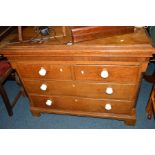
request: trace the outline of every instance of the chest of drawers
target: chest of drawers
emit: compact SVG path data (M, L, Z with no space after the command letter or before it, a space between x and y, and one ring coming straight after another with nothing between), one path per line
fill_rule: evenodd
M136 120L136 103L140 85L142 73L146 71L149 59L155 51L151 46L142 28L135 33L89 41L70 46L64 45L53 45L49 43L45 43L38 45L21 44L9 46L3 49L2 53L7 56L13 66L17 71L21 79L30 100L30 109L33 115L38 116L42 113L51 113L98 117L116 119L125 121L126 124L135 124Z

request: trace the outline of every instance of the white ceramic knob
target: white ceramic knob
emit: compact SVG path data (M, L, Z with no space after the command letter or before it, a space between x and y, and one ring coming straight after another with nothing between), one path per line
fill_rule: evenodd
M41 90L46 91L47 89L47 85L46 84L42 84L40 87Z
M51 106L53 102L51 102L53 101L48 99L46 102L47 107L48 106Z
M106 104L105 107L106 110L111 110L112 108L111 104Z
M46 74L46 69L42 67L41 67L39 71L39 75L41 76L45 76Z
M113 88L109 87L106 88L106 93L110 95L113 94Z
M103 70L101 73L101 77L103 78L107 78L109 75L109 74L107 70Z

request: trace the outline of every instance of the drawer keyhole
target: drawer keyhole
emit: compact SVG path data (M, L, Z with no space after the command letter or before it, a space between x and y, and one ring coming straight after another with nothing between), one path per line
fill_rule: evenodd
M83 69L81 72L82 76L84 73Z
M60 68L60 72L63 72L63 70L64 69Z

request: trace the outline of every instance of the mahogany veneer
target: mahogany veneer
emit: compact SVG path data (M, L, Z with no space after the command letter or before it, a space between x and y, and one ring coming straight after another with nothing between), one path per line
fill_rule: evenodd
M73 40L73 42L79 42L88 40L92 40L98 38L102 38L111 36L124 34L129 33L133 33L134 31L134 27L132 26L72 26L68 27L70 28Z

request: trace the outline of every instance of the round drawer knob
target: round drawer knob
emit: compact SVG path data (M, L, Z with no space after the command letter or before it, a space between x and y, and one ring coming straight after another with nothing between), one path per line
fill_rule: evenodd
M111 104L106 104L105 107L106 110L111 110L112 108Z
M47 85L46 84L42 84L40 87L41 90L46 91L47 89Z
M46 69L42 67L41 68L39 71L39 75L41 76L45 76L46 74Z
M101 77L103 78L107 78L109 75L109 74L107 70L103 70L101 73Z
M51 106L53 102L51 101L53 100L47 100L46 103L47 106Z
M106 89L106 93L110 95L113 94L113 89L111 87L107 87Z

